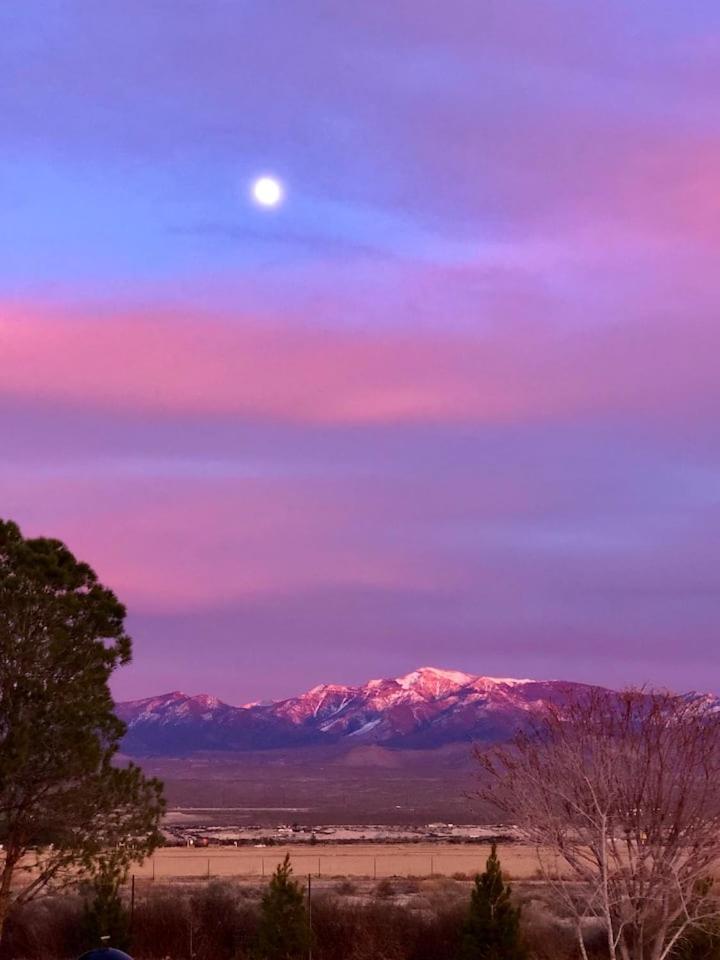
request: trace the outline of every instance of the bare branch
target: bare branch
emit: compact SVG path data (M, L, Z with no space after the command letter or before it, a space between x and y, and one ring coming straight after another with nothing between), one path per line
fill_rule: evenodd
M477 754L485 777L479 796L515 824L522 837L536 847L542 874L575 919L581 943L583 926L591 918L601 919L606 928L608 960L640 956L665 960L688 930L720 914L717 902L710 897L708 880L720 863L720 797L715 788L720 779L720 715L701 698L634 689L618 693L591 688L585 695L549 707L541 719L508 743Z

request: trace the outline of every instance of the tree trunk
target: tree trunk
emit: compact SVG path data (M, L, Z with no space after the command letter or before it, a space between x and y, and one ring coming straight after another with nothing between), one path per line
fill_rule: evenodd
M0 944L2 944L3 935L5 924L11 903L11 892L13 875L19 858L16 852L8 849L0 878Z

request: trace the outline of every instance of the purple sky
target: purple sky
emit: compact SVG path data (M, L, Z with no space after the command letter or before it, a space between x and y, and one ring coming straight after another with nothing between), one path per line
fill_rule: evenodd
M321 681L357 682L428 663L480 673L720 689L720 274L720 6L710 2L658 0L652 4L451 0L232 2L228 0L26 0L0 7L0 515L16 519L27 533L59 536L93 565L129 606L136 658L114 684L122 699L179 689L212 692L231 702L289 695ZM249 202L248 184L266 171L283 179L287 202L271 212Z

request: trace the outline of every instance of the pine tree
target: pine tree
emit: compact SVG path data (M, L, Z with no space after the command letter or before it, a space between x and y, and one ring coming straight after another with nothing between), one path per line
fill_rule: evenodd
M299 883L292 878L292 867L288 853L282 863L278 865L270 881L268 889L262 900L260 921L257 943L257 954L260 960L302 960L307 954L310 944L310 932L303 892Z
M0 839L4 852L0 868L0 936L9 911L46 891L93 879L109 871L122 880L131 862L144 859L160 842L159 825L163 810L161 783L145 777L137 765L120 766L113 762L126 727L116 717L108 681L115 668L130 661L131 641L124 628L125 609L112 592L100 583L90 566L76 559L62 542L44 538L25 539L15 523L0 521ZM24 869L24 860L31 853L38 864L33 872Z
M120 896L120 888L121 876L110 868L101 871L90 884L83 914L82 925L82 936L88 949L103 946L108 946L125 951L130 945L130 915Z
M471 895L471 901L464 927L460 956L461 960L525 960L526 954L520 932L520 908L513 906L510 899L511 887L504 882L495 844L493 844L490 856L487 861L485 873L476 875L474 888Z

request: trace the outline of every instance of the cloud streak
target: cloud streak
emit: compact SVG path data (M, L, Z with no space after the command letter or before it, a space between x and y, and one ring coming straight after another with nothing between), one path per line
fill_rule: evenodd
M84 316L15 307L0 314L0 353L4 368L0 392L7 398L36 398L122 410L194 414L214 414L304 423L370 424L375 423L509 423L611 415L681 417L692 415L711 416L720 406L720 388L715 359L720 348L720 329L714 319L658 317L641 322L612 322L583 329L530 321L487 324L484 332L447 329L330 329L308 323L291 324L277 320L220 320L201 316Z

